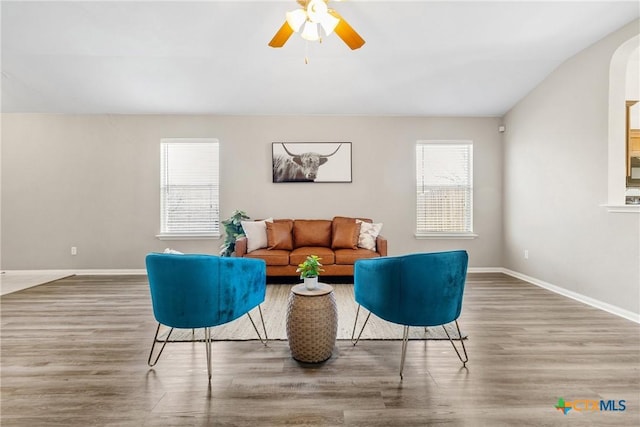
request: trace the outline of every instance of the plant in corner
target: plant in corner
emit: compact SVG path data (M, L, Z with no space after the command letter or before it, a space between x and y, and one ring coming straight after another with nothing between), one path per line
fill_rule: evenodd
M238 238L245 235L240 221L251 219L244 211L236 210L232 213L231 217L226 220L222 221L225 232L225 238L224 242L221 246L220 255L228 257L235 251L235 243Z
M319 274L325 269L322 269L322 264L318 261L322 260L316 255L309 255L304 262L298 265L296 272L300 273L300 278L304 280L305 285L307 289L315 289L317 286L317 282Z

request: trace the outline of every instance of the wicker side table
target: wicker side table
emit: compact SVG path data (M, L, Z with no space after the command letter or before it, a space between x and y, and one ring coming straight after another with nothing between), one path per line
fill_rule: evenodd
M314 363L322 362L330 358L334 347L337 333L337 309L332 286L318 282L318 287L313 290L307 290L303 284L294 286L291 290L288 303L286 328L288 341L293 358L301 362Z

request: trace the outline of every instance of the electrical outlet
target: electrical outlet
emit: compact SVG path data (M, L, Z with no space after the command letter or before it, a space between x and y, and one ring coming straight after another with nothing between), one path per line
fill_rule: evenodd
M529 252L526 248L524 251L524 259L529 259Z
M72 248L71 246L71 255L75 256L76 254L77 256L77 247L73 246Z

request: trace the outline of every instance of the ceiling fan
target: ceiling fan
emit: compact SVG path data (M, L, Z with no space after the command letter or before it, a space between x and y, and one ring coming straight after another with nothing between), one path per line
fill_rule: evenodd
M296 0L301 8L286 13L286 19L284 23L269 43L269 46L276 48L282 47L287 41L293 33L301 31L301 37L310 41L322 41L321 32L327 36L334 32L353 50L357 49L363 46L365 42L363 38L333 9L329 9L328 4L329 0Z

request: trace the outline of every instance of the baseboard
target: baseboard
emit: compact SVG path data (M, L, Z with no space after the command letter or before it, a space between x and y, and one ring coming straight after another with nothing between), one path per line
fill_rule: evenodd
M469 267L467 270L468 273L504 273L504 269L501 267Z
M19 276L26 275L58 275L62 276L85 275L146 275L146 269L82 269L80 270L2 270L2 274Z
M91 269L86 269L82 270L77 270L73 273L76 275L147 275L146 269L109 269L105 270Z
M76 274L75 271L71 270L51 269L53 270L2 270L1 274L13 275L17 276L36 275L51 275L70 276Z
M504 268L502 270L503 273L535 285L553 292L599 309L640 324L640 314L636 313L630 311L601 301L560 287L524 274Z

